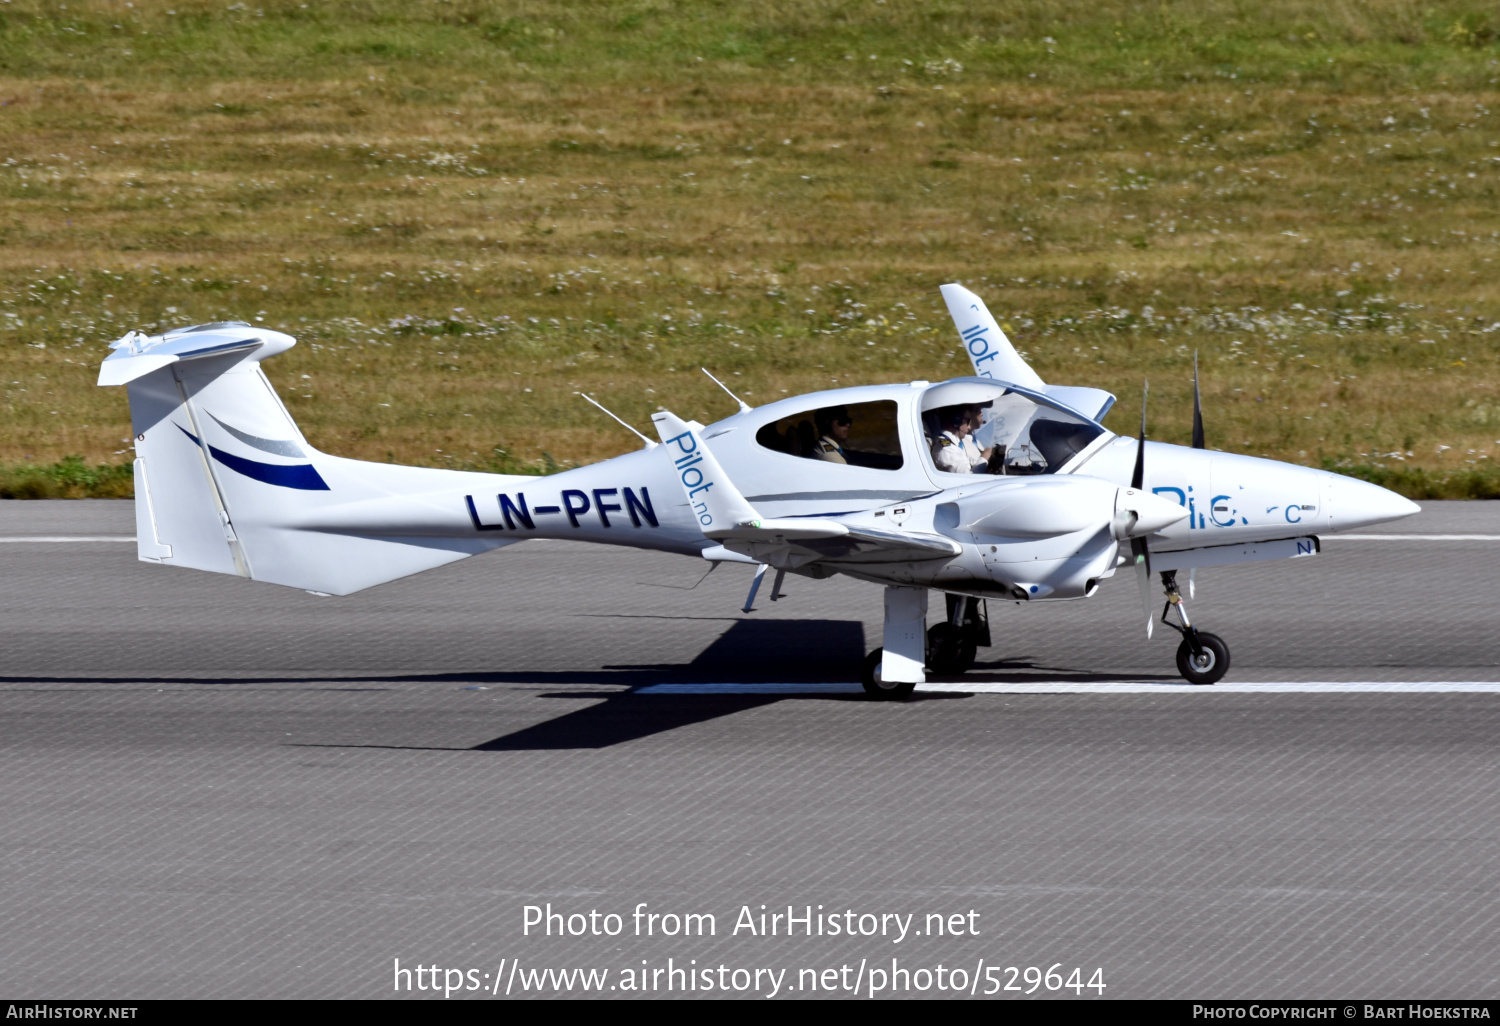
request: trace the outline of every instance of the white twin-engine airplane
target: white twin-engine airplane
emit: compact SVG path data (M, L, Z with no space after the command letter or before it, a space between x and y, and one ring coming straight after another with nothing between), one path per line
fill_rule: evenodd
M294 345L288 334L226 321L119 340L101 367L99 385L127 385L135 436L138 554L145 561L229 574L339 596L533 537L628 545L757 566L746 612L767 569L775 568L774 601L787 572L820 581L838 573L885 587L883 643L865 661L861 679L874 698L904 698L931 672L963 672L989 640L986 598L1025 602L1084 598L1122 566L1133 566L1151 634L1153 575L1166 593L1161 619L1181 634L1177 668L1193 684L1214 684L1230 667L1223 640L1192 625L1176 577L1197 567L1314 555L1321 534L1360 528L1417 513L1417 505L1385 489L1337 474L1204 448L1196 395L1194 448L1145 441L1145 415L1139 440L1116 436L1100 423L1115 397L1098 389L1047 385L1016 352L978 296L953 283L941 289L976 370L973 377L835 389L750 407L706 427L664 411L653 416L661 442L610 460L541 478L374 464L323 454L309 445L276 395L259 362ZM946 593L947 616L927 630L928 593Z

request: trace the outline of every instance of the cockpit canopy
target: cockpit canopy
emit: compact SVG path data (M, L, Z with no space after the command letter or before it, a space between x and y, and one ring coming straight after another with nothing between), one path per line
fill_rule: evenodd
M963 410L964 420L981 422L964 448L992 452L987 466L977 466L975 473L1042 474L1057 472L1107 431L1093 418L1047 392L983 378L963 378L925 387L921 392L898 386L850 389L820 394L820 405L801 408L777 404L792 411L760 426L754 439L761 448L828 464L892 471L921 468L947 474L934 460L934 450L944 445L944 419L951 425ZM1082 398L1088 405L1106 408L1113 397L1093 389L1069 389L1067 398ZM866 401L838 402L844 397Z

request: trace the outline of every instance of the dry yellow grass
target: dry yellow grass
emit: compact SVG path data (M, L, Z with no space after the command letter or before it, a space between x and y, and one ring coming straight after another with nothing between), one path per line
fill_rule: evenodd
M261 319L304 343L266 368L313 443L339 455L439 464L540 467L597 460L632 447L632 439L573 395L586 390L640 425L658 405L707 420L733 408L696 368L707 365L754 404L835 384L956 375L967 369L936 285L958 279L981 293L1048 381L1104 386L1122 396L1111 423L1130 432L1143 375L1152 378L1154 436L1186 438L1192 352L1201 352L1210 445L1280 458L1422 467L1432 473L1483 467L1500 452L1500 384L1497 379L1500 147L1494 33L1477 4L1277 5L1271 10L1204 1L1153 14L1127 4L1025 5L994 15L934 4L787 4L752 13L719 4L263 4L263 15L196 4L92 2L65 18L18 2L0 16L0 388L4 388L0 462L127 459L125 396L92 385L104 344L125 332L222 318Z

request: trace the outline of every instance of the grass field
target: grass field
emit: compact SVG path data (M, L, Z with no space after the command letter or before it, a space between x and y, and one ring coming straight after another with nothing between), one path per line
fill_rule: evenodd
M955 279L980 292L1046 380L1108 388L1121 396L1109 424L1133 434L1142 377L1151 378L1153 437L1187 439L1192 352L1200 350L1210 446L1360 472L1417 496L1500 495L1500 208L1500 9L1468 0L1087 2L514 2L95 0L0 0L0 495L121 493L130 482L107 467L130 459L124 391L92 386L106 343L126 332L232 317L285 328L303 343L266 367L309 439L328 452L368 459L541 472L630 450L634 439L574 395L587 391L642 428L658 406L707 421L734 407L697 369L706 365L754 404L832 385L959 375L968 368L936 287Z

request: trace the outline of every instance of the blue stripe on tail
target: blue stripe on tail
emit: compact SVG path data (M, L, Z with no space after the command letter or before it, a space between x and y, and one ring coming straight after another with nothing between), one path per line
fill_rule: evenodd
M277 486L303 490L332 490L311 464L289 466L266 464L230 454L209 444L207 449L215 459L230 469L255 480ZM204 445L198 438L179 425L174 425L196 444Z

